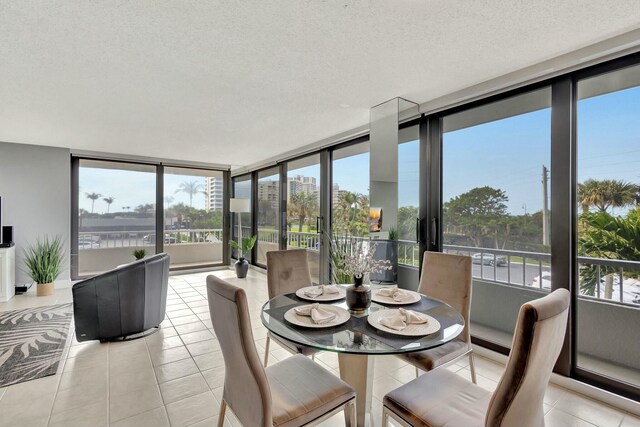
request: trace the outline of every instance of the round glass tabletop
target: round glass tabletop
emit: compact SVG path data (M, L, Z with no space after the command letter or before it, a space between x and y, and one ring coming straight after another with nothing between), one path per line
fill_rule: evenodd
M388 306L373 302L367 312L360 314L352 314L347 322L339 326L327 328L313 329L296 326L286 321L283 316L288 310L297 306L309 304L311 302L298 298L295 293L276 296L262 306L261 317L263 325L270 331L278 336L296 343L317 349L342 353L377 355L405 353L423 350L439 346L456 338L464 329L464 320L460 313L444 302L423 296L420 301L409 305L404 305L403 308L427 314L438 320L441 326L437 332L426 336L410 337L389 333L376 329L367 322L368 314L379 311L397 308L397 306ZM347 309L345 299L330 304ZM373 291L383 286L371 285Z

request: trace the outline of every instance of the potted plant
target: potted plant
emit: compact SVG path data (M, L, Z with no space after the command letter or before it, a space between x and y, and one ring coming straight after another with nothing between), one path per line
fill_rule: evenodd
M247 274L249 265L248 261L244 257L244 255L252 250L255 244L257 239L257 235L250 237L242 238L242 244L238 244L238 242L232 241L230 243L233 248L236 249L238 255L238 259L235 264L235 267L237 278L245 278Z
M61 237L57 236L52 239L45 237L42 241L38 239L36 244L25 249L24 254L24 262L26 267L26 271L29 276L37 285L37 296L41 296L52 295L54 291L54 282L63 270L64 254Z
M348 307L352 312L359 313L363 312L371 305L371 292L370 287L364 284L365 275L372 273L376 273L392 269L391 261L388 260L376 259L375 255L378 242L357 238L341 237L335 236L331 241L331 250L332 268L336 270L336 273L353 278L353 284L346 289L346 303Z
M133 252L133 254L136 260L140 260L144 258L146 255L146 250L141 248L142 249L135 249Z

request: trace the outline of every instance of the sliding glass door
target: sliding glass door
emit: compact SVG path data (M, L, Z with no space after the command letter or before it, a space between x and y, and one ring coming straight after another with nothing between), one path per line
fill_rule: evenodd
M313 283L320 283L320 254L322 242L321 233L321 216L320 212L321 178L320 155L316 154L291 161L287 163L287 194L286 205L287 249L304 248L308 254L308 261Z
M103 272L133 261L138 257L143 257L163 251L171 255L171 269L221 265L228 254L225 248L224 217L226 171L170 166L165 166L160 163L142 163L74 157L71 162L72 168L71 266L72 278L77 279Z
M473 294L471 320L471 333L476 337L505 348L510 347L518 311L523 303L544 295L551 290L550 203L549 170L551 159L551 89L547 87L542 89L445 116L442 120L442 233L444 252L469 255L473 258Z
M237 204L243 208L236 211L235 207L231 205L231 239L237 242L242 238L251 237L253 232L252 221L252 176L249 174L233 178L233 186L232 190L234 199L240 199L241 203ZM250 262L252 262L252 253L250 252L243 255ZM236 250L232 248L231 256L237 260L238 255ZM244 209L246 206L249 209Z
M143 250L146 255L156 254L156 167L152 165L97 160L79 159L77 165L78 189L76 195L78 208L77 215L77 254L72 255L76 277L96 274L135 260L134 250Z
M280 180L279 167L258 171L257 182L257 211L256 222L258 239L256 245L257 258L256 261L258 265L266 266L267 262L266 253L275 250L279 250L280 238L279 226L280 192Z
M634 66L580 80L577 84L577 209L579 298L577 303L576 332L576 362L579 369L635 387L640 387L640 343L638 329L640 320L640 120L640 66Z
M184 268L189 267L223 263L223 194L224 185L223 172L201 169L170 167L164 167L164 194L163 198L164 206L164 222L163 243L164 251L171 256L171 266Z

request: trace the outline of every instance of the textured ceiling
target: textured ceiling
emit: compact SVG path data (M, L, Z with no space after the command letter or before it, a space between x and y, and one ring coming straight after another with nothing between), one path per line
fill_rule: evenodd
M368 108L398 95L421 103L640 27L639 0L539 0L533 1L493 0L445 1L441 0L329 1L314 0L208 1L60 1L0 0L0 141L40 144L90 150L244 166L368 123Z

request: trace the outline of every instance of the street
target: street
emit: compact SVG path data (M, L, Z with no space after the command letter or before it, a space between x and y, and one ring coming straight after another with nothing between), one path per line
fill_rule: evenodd
M520 263L512 263L510 267L504 266L496 266L494 275L494 267L489 265L473 264L473 278L483 278L489 280L494 280L507 283L523 285L523 265ZM527 264L524 267L524 284L531 285L533 278L540 275L540 269L539 265ZM542 272L549 272L550 268L546 266L542 266Z

